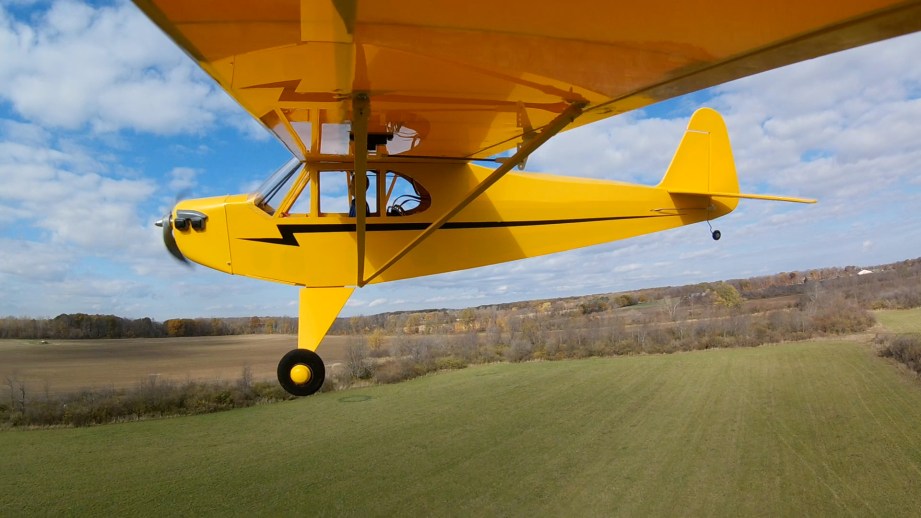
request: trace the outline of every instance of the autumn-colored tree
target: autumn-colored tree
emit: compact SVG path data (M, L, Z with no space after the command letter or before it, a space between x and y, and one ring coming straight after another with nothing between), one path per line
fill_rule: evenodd
M275 332L276 322L274 318L265 318L263 325L263 334L272 334Z
M369 349L373 352L377 352L382 350L384 346L385 342L385 336L384 331L380 328L376 328L368 335L367 340L368 345Z
M262 330L262 320L258 317L254 316L250 318L249 325L249 333L255 334Z
M733 308L741 306L743 299L736 289L732 285L725 282L717 283L713 289L716 298L716 304L729 308Z
M180 319L172 319L165 322L167 335L170 337L178 337L185 336L185 329L184 322Z
M458 317L462 325L464 331L468 330L473 329L476 321L476 315L475 311L471 308L466 308L461 311Z

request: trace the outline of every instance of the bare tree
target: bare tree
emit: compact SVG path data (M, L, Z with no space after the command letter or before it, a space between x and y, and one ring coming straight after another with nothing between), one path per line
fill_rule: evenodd
M244 365L238 385L242 393L246 396L248 396L252 393L254 380L253 379L253 374L251 366L247 364L248 365Z
M15 391L16 379L13 374L7 374L5 377L5 382L8 387L10 400L10 409L11 411L15 409L15 399L16 389Z
M346 355L346 369L351 379L363 379L369 377L371 373L368 361L368 348L364 336L359 335L350 338L347 346Z
M668 316L669 320L673 322L677 321L678 317L678 311L679 307L683 301L684 298L667 296L661 299L660 303Z

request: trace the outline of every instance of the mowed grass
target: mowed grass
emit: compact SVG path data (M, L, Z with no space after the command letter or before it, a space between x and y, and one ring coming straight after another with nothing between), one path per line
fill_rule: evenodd
M921 308L916 308L905 310L880 310L874 312L878 322L889 332L902 333L921 333Z
M858 343L824 341L668 355L478 366L397 384L324 394L295 401L209 415L88 428L0 432L0 514L191 515L294 515L429 516L452 515L684 516L921 515L921 386Z

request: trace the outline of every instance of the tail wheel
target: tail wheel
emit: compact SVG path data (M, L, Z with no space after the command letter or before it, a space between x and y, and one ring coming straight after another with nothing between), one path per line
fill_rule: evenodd
M278 366L277 373L278 379L282 387L291 394L297 396L306 396L316 393L321 387L325 378L325 367L322 360L315 352L305 349L294 349L283 356Z

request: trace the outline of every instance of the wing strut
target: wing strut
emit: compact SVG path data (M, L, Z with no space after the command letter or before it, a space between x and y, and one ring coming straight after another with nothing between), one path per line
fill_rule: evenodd
M298 157L303 161L308 154L308 151L300 137L293 128L289 119L281 109L275 107L274 112L275 114L291 136L298 149L302 154Z
M423 241L461 211L519 163L523 161L534 151L549 139L561 131L578 117L586 105L583 101L572 104L538 132L530 137L526 137L515 154L507 159L486 178L481 182L464 198L429 226L369 277L359 282L359 287L366 285L396 263ZM362 255L359 260L364 260Z
M356 282L358 286L363 286L365 254L366 208L367 169L368 149L367 143L368 139L368 123L370 108L369 96L364 93L358 93L352 99L352 113L351 130L353 135L355 208L357 245L357 277Z

